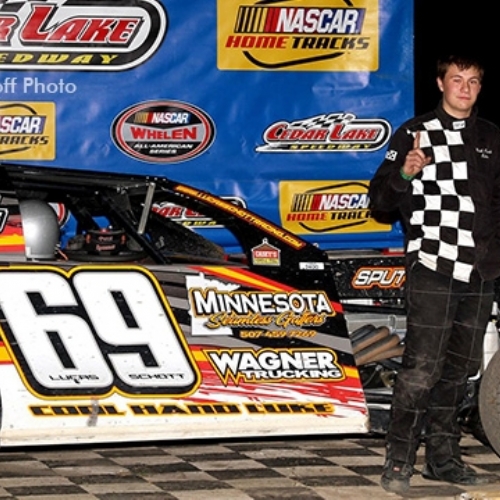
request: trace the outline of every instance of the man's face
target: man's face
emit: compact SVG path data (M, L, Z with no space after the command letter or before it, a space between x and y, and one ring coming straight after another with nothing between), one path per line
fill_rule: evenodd
M472 67L462 70L452 63L448 69L443 79L438 78L437 83L439 88L443 94L443 108L447 113L456 118L466 118L470 115L479 93L481 89L481 80L479 72L476 68Z

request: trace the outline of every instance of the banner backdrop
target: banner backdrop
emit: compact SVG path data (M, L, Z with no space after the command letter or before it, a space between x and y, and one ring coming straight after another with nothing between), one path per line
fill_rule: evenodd
M3 0L0 4L0 161L165 176L218 194L268 218L327 249L401 246L401 228L373 220L368 209L367 183L382 159L392 130L413 114L413 3L396 0L60 0L32 1ZM200 231L206 231L231 251L237 243L202 214L187 213L174 206L164 206L162 212Z

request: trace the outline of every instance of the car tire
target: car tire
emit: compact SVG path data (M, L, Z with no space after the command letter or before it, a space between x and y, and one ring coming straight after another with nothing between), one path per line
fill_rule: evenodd
M497 351L490 361L485 371L482 376L479 391L479 411L481 423L489 443L496 454L500 456L500 351Z

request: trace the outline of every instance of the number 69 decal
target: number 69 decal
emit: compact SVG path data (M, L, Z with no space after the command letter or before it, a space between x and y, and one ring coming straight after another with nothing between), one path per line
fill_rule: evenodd
M98 268L81 266L68 273L54 267L14 267L0 270L0 311L6 344L25 383L31 391L42 397L82 397L91 395L104 396L116 391L128 396L180 396L194 391L199 383L199 373L169 307L153 277L140 268Z

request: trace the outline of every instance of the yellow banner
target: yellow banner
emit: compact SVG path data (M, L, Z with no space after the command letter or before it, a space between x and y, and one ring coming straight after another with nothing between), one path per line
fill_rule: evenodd
M51 102L27 102L23 101L9 102L0 102L0 154L2 159L17 160L54 160L56 151L55 118L55 104Z
M218 0L217 21L218 68L224 70L326 71L376 71L379 65L379 19L378 0L356 0L348 3L341 0L290 0L265 4L256 1L234 0Z
M382 224L373 219L370 211L368 191L369 181L348 181L284 181L279 184L280 201L279 202L281 223L284 228L296 234L356 233L373 232L388 232L393 227L389 224Z

